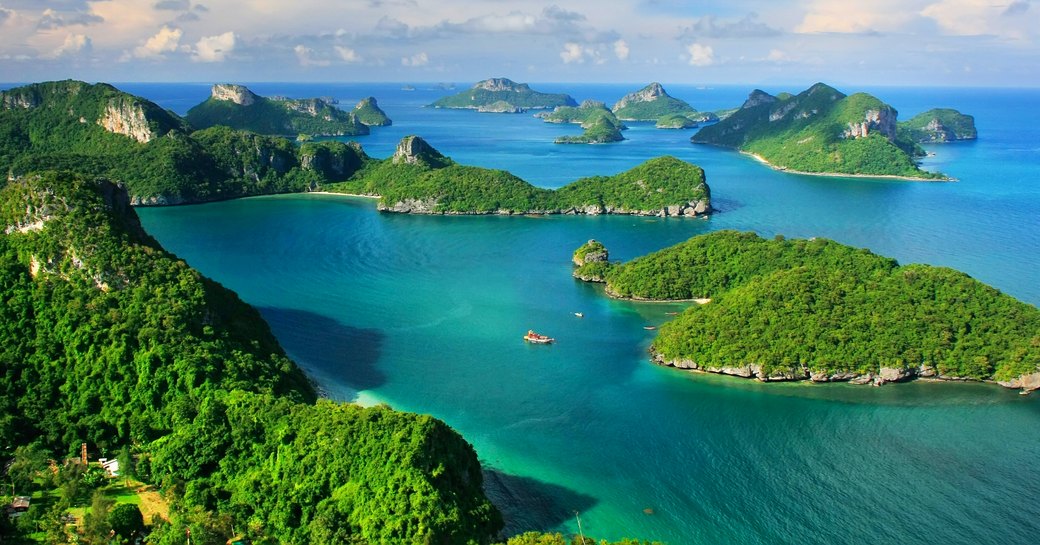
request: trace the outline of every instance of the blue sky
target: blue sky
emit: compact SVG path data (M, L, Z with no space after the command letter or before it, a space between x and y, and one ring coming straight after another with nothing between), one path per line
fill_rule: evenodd
M532 82L629 82L778 84L823 81L836 84L891 85L947 85L1040 87L1040 0L800 0L794 1L562 0L546 2L487 0L0 0L0 81L19 82L71 78L93 81L326 81L469 82L497 75Z

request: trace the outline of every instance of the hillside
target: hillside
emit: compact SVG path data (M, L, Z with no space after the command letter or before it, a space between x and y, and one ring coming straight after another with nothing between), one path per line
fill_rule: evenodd
M899 123L899 131L906 131L907 137L916 143L941 143L965 140L973 140L977 138L977 132L973 117L952 109L933 109L917 115L906 121Z
M656 300L711 299L707 304L693 305L671 322L662 325L651 349L654 361L669 366L768 380L848 381L877 384L919 377L997 381L1012 388L1040 389L1040 311L956 271L923 265L899 266L894 260L824 239L802 240L764 240L751 233L723 231L698 237L621 265L577 258L592 253L606 256L606 249L588 244L577 251L575 277L607 283L607 292L616 296Z
M905 177L915 179L944 179L943 175L919 170L914 158L923 153L918 146L897 131L897 111L869 94L861 93L848 96L825 84L818 83L799 94L780 98L755 90L739 110L720 122L700 129L691 139L693 143L714 145L736 149L756 155L776 168L807 173Z
M195 129L204 129L218 125L268 135L295 136L299 134L318 136L337 136L369 134L368 125L358 120L354 112L346 112L329 103L324 99L314 98L308 99L268 98L257 95L244 86L229 84L215 84L211 90L211 97L188 110L186 119Z
M358 102L353 111L353 115L357 121L367 126L388 126L392 125L392 121L387 115L379 106L375 97L368 97Z
M710 213L710 191L705 181L703 169L671 157L658 157L619 175L585 178L554 191L536 187L505 171L459 165L441 154L419 137L409 136L400 142L393 156L385 160L369 160L349 181L325 186L327 191L379 196L379 209L392 212L438 214L625 214L693 217Z
M297 148L290 140L216 127L189 133L182 119L144 99L118 91L110 85L68 81L35 84L0 92L0 171L14 177L38 170L69 170L92 176L101 176L125 184L134 204L162 205L201 202L260 194L310 190L327 181L347 179L363 157L360 148L336 142L309 143Z
M443 423L429 417L320 401L302 371L287 357L256 310L164 250L143 231L124 189L109 182L54 172L30 175L8 183L0 192L0 315L0 357L5 373L0 374L0 452L7 459L17 446L42 454L44 472L47 458L63 460L82 442L101 455L132 451L138 460L134 474L163 486L175 509L171 522L154 527L153 543L183 537L187 526L201 543L225 543L233 526L251 540L289 543L376 542L464 543L489 541L501 527L501 518L481 490L482 474L472 447ZM58 513L78 495L62 487Z
M717 116L709 112L699 112L683 100L677 99L669 95L659 83L654 82L641 89L626 95L617 102L612 108L613 113L620 119L624 121L654 121L658 123L659 128L685 128L696 127L701 123L714 121L718 120Z
M530 109L550 109L560 106L578 106L573 98L565 94L542 93L531 89L529 85L524 83L517 83L505 78L494 78L478 82L470 89L457 94L441 98L429 105L434 108L473 109L480 111L503 113L516 113Z
M550 123L579 123L583 129L583 134L576 136L561 136L556 139L555 143L573 144L578 143L606 143L624 140L621 131L627 128L617 118L602 102L587 100L577 107L571 106L558 106L551 112L543 112L535 115Z

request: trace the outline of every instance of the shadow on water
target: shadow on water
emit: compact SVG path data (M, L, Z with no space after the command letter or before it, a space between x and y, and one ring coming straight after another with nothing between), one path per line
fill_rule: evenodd
M382 351L385 336L380 330L356 328L344 325L329 317L303 310L269 307L261 307L260 311L284 349L305 368L314 368L334 377L337 381L357 390L374 389L386 383L386 377L377 367Z
M547 531L574 520L575 512L587 511L598 503L598 499L561 486L532 478L508 474L497 470L485 468L483 473L486 496L502 511L505 524L503 535L509 536L528 531Z

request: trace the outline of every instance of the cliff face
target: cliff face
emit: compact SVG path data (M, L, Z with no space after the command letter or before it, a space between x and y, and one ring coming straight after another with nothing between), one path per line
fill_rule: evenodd
M756 89L751 92L746 100L739 109L745 109L752 108L764 104L771 104L777 102L778 98L763 91L758 89Z
M510 91L529 91L531 90L528 84L519 84L507 78L491 78L479 82L474 85L473 89L480 89L493 92Z
M663 87L658 82L652 82L644 88L632 93L626 95L613 106L612 111L616 112L632 103L649 102L653 101L660 97L668 96Z
M895 141L897 133L897 115L894 109L886 106L881 108L869 110L865 112L863 120L858 122L849 122L842 136L844 138L859 138L868 136L873 133L879 133L886 137L889 141Z
M430 166L445 160L445 157L438 151L431 146L423 139L417 136L407 136L400 141L391 159L392 163L397 164L422 164Z
M921 113L907 121L899 124L901 129L905 129L913 141L920 143L941 143L965 140L972 140L978 138L973 116L963 114L957 110L940 108Z
M106 130L113 133L125 135L141 143L149 142L158 136L152 128L141 104L136 100L126 97L119 97L110 99L97 123Z
M211 93L211 97L216 100L227 101L244 106L249 106L255 103L257 96L244 86L232 84L217 84L212 86Z

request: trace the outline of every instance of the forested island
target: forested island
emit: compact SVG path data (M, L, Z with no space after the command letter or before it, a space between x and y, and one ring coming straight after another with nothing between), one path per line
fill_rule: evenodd
M217 84L212 86L211 95L207 100L189 109L186 116L187 122L196 129L204 129L216 126L223 126L267 135L294 136L301 134L316 136L347 136L369 134L368 125L387 125L390 121L371 97L362 100L352 112L341 110L329 98L292 99L284 97L270 98L257 95L244 86L231 84Z
M233 536L259 543L489 543L502 526L500 514L483 494L481 469L472 447L447 425L430 417L318 400L313 386L283 351L258 312L163 249L143 231L125 190L109 181L53 172L26 175L0 189L0 310L0 355L5 373L0 374L0 448L17 463L16 495L44 491L12 530L5 515L3 532L44 532L43 542L66 542L66 510L86 504L97 508L79 522L87 543L108 543L111 524L103 495L90 495L108 480L94 478L100 467L80 463L80 443L86 443L92 461L98 456L121 459L124 475L160 486L169 499L169 517L151 520L151 543L169 543L190 528L193 543L222 544ZM48 470L47 459L58 461Z
M906 131L909 138L918 143L943 143L966 140L973 140L977 138L977 132L973 117L952 109L940 108L930 110L917 115L906 121L899 123L899 131Z
M559 106L550 112L542 112L535 115L550 123L575 123L580 124L583 130L583 134L576 136L563 136L556 138L555 143L570 144L590 144L615 142L624 140L621 131L627 128L602 101L585 100L578 106Z
M894 260L824 239L797 240L763 239L752 233L722 231L700 236L626 263L609 263L604 245L593 240L575 251L575 277L588 281L605 282L608 295L643 300L701 300L661 327L651 349L653 361L663 365L770 381L779 380L844 381L879 384L915 378L994 381L1009 388L1040 389L1040 310L949 268L913 264L901 266Z
M736 149L754 155L778 169L812 174L885 176L927 180L944 180L946 176L921 170L915 160L925 154L907 131L899 131L896 109L865 93L858 93L848 96L822 82L796 95L773 96L760 90L754 90L741 108L716 124L703 127L691 139L692 143L707 144Z
M694 108L684 101L670 96L658 82L652 82L642 89L626 95L613 105L611 110L621 121L654 121L658 128L693 128L698 126L702 123L718 121L718 117L714 114L709 112L699 112Z
M378 209L392 212L434 214L624 214L676 217L702 216L711 213L710 191L701 168L670 156L657 157L618 175L583 178L555 190L539 188L505 171L460 165L443 155L418 136L408 136L400 142L393 156L385 160L364 158L361 166L349 181L325 185L325 191L380 197Z
M701 168L669 157L655 159L617 176L584 178L556 191L538 188L504 171L458 165L415 136L403 138L394 156L385 160L371 159L358 144L331 141L296 143L288 139L218 126L196 131L181 118L144 99L118 91L110 85L65 81L29 85L0 93L0 169L15 177L39 170L61 169L111 179L125 184L134 205L160 205L193 203L255 195L319 190L381 196L380 208L386 211L420 213L484 214L488 213L543 214L557 213L698 216L710 213L710 193Z
M560 106L578 106L577 102L567 94L542 93L534 90L526 83L517 83L506 78L491 78L477 83L470 89L457 94L441 98L428 106L436 108L463 109L473 109L481 112L498 113L519 113L531 109L550 109Z

